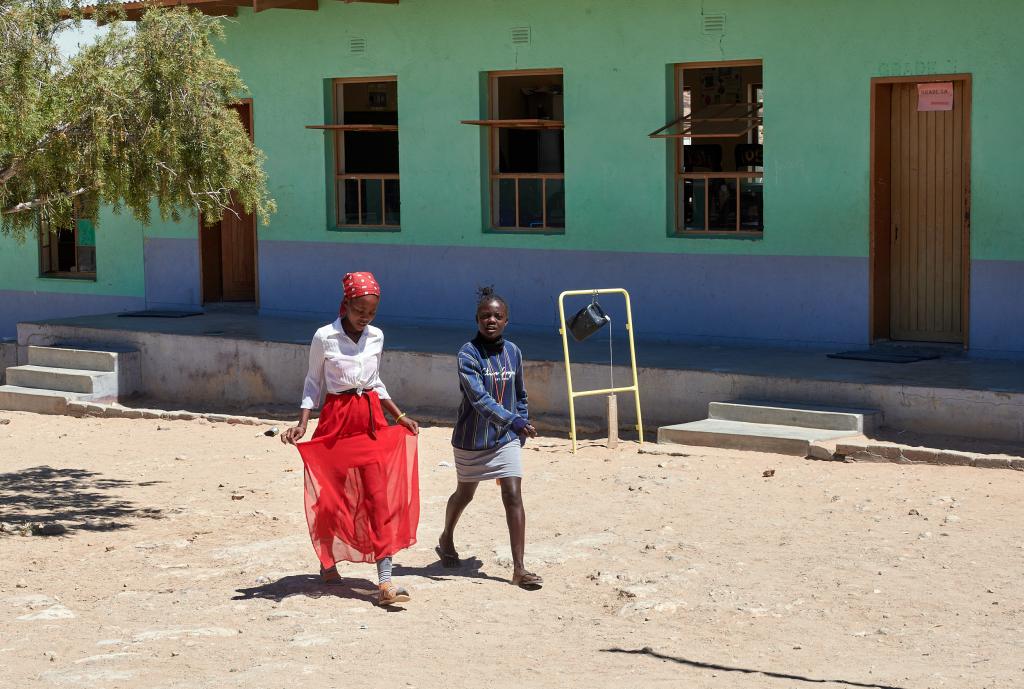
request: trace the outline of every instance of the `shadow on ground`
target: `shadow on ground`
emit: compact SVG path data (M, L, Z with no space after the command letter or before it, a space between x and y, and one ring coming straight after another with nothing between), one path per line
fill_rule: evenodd
M325 584L317 574L287 575L272 582L253 587L236 589L237 594L231 600L245 600L262 599L279 603L288 597L298 596L313 598L331 597L357 600L372 603L376 601L377 585L365 578L343 577L330 584ZM477 557L462 559L462 566L457 569L445 569L439 561L423 567L408 567L397 564L392 569L397 584L401 584L400 577L421 577L434 581L448 581L454 578L473 578L508 583L508 580L491 576L481 571L483 564Z
M479 558L473 556L460 559L460 566L456 568L444 568L440 560L423 567L409 567L396 563L393 569L394 576L416 576L426 578L435 581L446 581L456 578L464 578L488 580L504 583L509 583L509 579L492 576L482 571L483 563Z
M297 596L311 598L334 597L371 602L375 600L377 588L371 581L361 578L343 577L330 584L324 583L318 575L307 574L303 575L290 575L269 583L254 587L237 589L233 600L242 600L263 599L280 603L286 598Z
M829 679L813 678L799 675L716 664L667 655L658 652L649 647L633 650L617 648L603 649L603 652L626 654L643 655L700 669L756 675L776 679L784 679L799 682L819 684L832 684L869 689L903 689L892 685L836 679Z
M131 527L127 520L141 518L158 518L162 516L161 510L138 507L135 503L119 498L116 491L129 486L148 486L162 483L158 481L136 482L104 477L98 473L80 469L67 468L57 469L47 466L38 466L7 473L0 474L0 522L16 525L59 522L69 530L109 531Z

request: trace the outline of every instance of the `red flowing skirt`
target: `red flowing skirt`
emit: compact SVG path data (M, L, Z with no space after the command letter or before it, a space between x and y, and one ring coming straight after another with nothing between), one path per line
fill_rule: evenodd
M419 515L417 437L401 426L388 426L376 392L365 392L361 397L354 394L328 395L312 440L297 445L305 466L305 512L313 546L323 567L330 568L338 561L374 562L415 544Z

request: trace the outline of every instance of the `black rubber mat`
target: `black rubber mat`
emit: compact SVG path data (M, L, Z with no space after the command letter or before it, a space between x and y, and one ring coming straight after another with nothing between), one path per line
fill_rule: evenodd
M139 317L162 318L182 318L202 315L205 313L201 311L167 310L154 309L148 310L126 312L118 314L119 317Z
M937 359L941 357L938 353L922 352L901 352L866 350L858 350L827 354L828 358L854 360L887 363L912 363L920 361Z

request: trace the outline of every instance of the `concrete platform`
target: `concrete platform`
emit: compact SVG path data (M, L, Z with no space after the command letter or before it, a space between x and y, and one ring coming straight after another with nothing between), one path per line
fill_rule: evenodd
M842 431L717 419L706 419L701 421L662 427L658 429L657 439L659 443L713 447L740 450L766 452L804 457L808 456L812 443L833 440L858 435L847 431Z
M1 385L0 390L0 409L24 411L45 414L62 414L66 413L68 402L85 399L89 396L82 393L49 390L10 385Z
M31 365L24 365L7 369L7 379L10 385L57 391L81 393L93 396L117 399L117 375L113 372L93 371Z
M71 347L52 347L28 346L28 360L30 364L46 367L77 370L83 370L103 372L115 372L117 368L118 354L113 352L82 349Z
M940 434L1024 443L1024 364L1019 361L983 360L959 354L905 365L827 358L831 350L794 350L676 344L643 340L643 323L638 323L637 353L645 426L652 428L705 418L709 403L725 400L779 400L789 404L879 410L884 427L924 434ZM268 317L233 313L212 313L182 319L120 318L114 314L18 324L19 361L25 362L28 346L75 342L97 346L112 343L139 350L144 374L138 391L151 398L176 401L178 407L215 407L288 404L297 406L307 365L308 345L314 331L326 321ZM459 399L454 352L475 333L470 318L449 328L378 322L386 334L383 376L393 396L404 406L453 417ZM526 372L532 414L548 428L566 428L567 400L559 334L516 331L514 321L506 335L521 347L528 361ZM573 375L577 390L608 386L607 339L596 337L584 343L572 343ZM591 397L577 402L582 428L601 428L606 400ZM628 381L628 348L622 338L616 340L616 382ZM620 395L619 413L624 429L634 422L631 401Z
M878 426L881 413L875 410L823 407L775 402L738 401L736 402L713 402L709 404L709 419L781 426L791 426L825 430L844 431L860 434L873 432Z
M0 384L6 383L5 376L5 372L6 368L16 366L18 362L18 348L16 339L12 338L0 338Z

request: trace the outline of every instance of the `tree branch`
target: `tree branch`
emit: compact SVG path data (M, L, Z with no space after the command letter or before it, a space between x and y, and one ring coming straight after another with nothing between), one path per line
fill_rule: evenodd
M65 133L71 128L72 123L69 122L65 123L60 123L44 134L36 143L30 155L44 152L46 147L51 140L55 137ZM24 157L15 157L5 170L0 171L0 184L5 184L19 172Z
M5 215L15 214L34 210L48 203L52 197L42 197L31 201L22 202L1 211L0 214ZM60 195L69 198L74 198L90 191L89 187L83 187L76 190Z

